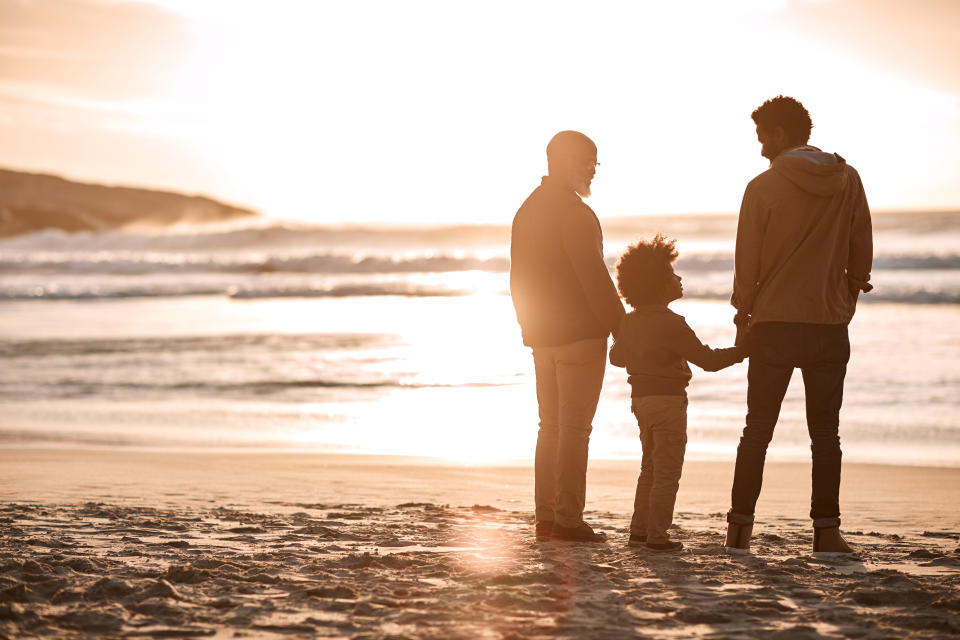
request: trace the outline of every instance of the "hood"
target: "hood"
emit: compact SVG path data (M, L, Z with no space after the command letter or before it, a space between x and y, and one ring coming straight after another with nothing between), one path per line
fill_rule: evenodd
M845 160L837 154L824 152L812 146L802 146L784 152L777 156L771 164L771 168L805 191L818 196L832 196L843 189L847 176Z

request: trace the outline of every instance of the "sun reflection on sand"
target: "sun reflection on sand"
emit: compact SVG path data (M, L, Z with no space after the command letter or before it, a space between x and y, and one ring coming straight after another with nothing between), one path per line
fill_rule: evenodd
M478 637L514 637L509 629L515 625L519 627L532 616L537 617L537 626L546 631L553 631L576 607L581 562L570 546L563 544L537 543L518 545L517 536L527 534L517 530L517 525L504 523L498 509L476 505L472 508L475 515L459 532L463 543L473 545L477 550L457 554L462 569L484 581L490 615L502 621L494 628L477 629ZM532 600L515 592L525 593L530 587L541 584L547 585L546 591L538 598ZM530 558L526 556L532 545L541 547L539 569L530 565Z
M532 535L532 525L518 527L516 522L504 523L503 512L495 508L476 505L472 508L473 516L458 532L457 543L472 546L475 550L458 552L457 556L462 569L481 579L485 587L487 606L491 608L491 614L503 621L497 628L498 637L511 637L509 621L530 621L531 617L536 619L536 626L546 633L554 634L569 624L579 625L589 618L597 596L588 585L598 577L615 568L597 560L596 554L604 548L553 541L534 541Z
M461 532L465 541L477 550L464 553L460 556L464 567L475 573L489 574L498 574L506 571L518 561L516 550L513 545L507 544L508 540L502 523L484 518L481 511L480 516L468 523Z

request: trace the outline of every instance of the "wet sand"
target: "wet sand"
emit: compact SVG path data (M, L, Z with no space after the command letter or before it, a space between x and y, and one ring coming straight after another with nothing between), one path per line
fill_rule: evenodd
M18 449L0 450L0 637L437 638L939 638L960 635L960 469L847 465L842 494L844 530L859 554L853 559L824 561L810 557L809 464L769 464L751 557L729 556L721 547L733 463L688 462L681 485L674 537L687 545L680 554L661 554L625 546L637 462L593 461L590 468L587 519L610 537L606 545L534 541L531 512L532 474L528 466L472 467L433 460L302 454L204 454Z

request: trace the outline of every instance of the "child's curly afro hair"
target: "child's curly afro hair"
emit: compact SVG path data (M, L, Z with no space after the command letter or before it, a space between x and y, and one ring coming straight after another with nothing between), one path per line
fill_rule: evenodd
M639 306L661 302L664 290L672 275L671 264L677 259L678 253L675 247L675 240L666 238L659 232L650 240L642 240L628 247L618 260L616 270L618 288L621 295L631 307L635 308Z

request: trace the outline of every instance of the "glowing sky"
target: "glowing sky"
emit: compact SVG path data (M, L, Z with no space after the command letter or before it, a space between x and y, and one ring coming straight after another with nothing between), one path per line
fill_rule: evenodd
M573 127L598 142L600 166L590 202L601 216L665 212L736 211L746 182L766 167L748 114L765 99L782 92L804 101L814 120L811 143L839 153L860 170L873 208L960 208L960 1L847 0L724 2L325 2L160 0L135 4L98 0L0 0L0 165L81 179L198 192L260 209L270 215L318 221L507 222L545 170L544 146L554 132Z

